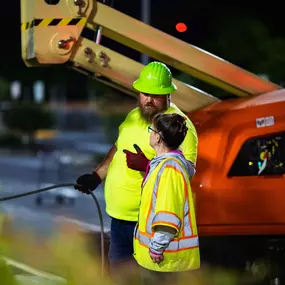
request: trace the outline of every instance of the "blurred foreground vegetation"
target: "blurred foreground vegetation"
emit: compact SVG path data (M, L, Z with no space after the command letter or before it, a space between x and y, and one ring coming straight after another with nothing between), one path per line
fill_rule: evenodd
M102 269L99 255L94 253L91 249L90 244L85 233L75 226L60 226L58 231L53 233L48 241L43 242L30 231L16 231L11 228L8 220L2 230L0 237L0 285L46 284L53 285L61 284L72 285L79 285L114 284L109 277L107 269L102 275ZM225 270L218 268L206 268L190 273L182 273L179 285L184 285L188 284L195 285L236 285L255 284L252 278L247 278L239 273L234 271ZM19 275L15 275L15 269L7 265L4 261L6 257L28 265L36 269L49 274L47 277L43 276L37 277L37 283L32 283L34 276L27 274L26 279L28 283L23 283L23 272ZM135 268L129 269L121 271L121 276L128 277L130 284L139 285L139 271ZM97 248L99 254L101 249ZM99 239L96 243L100 244Z

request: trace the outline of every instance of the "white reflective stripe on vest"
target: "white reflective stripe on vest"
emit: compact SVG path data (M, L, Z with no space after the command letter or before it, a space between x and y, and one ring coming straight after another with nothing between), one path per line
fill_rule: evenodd
M173 167L182 173L183 176L186 182L190 178L185 173L185 171L181 166L176 159L172 158L172 159L165 162L159 171L155 182L154 189L152 195L152 202L150 214L146 225L146 232L151 235L152 235L152 231L153 223L157 222L159 219L162 223L162 221L166 223L172 223L178 226L179 225L178 229L179 229L181 225L181 221L174 221L174 216L177 220L179 218L174 215L175 214L170 215L170 213L167 217L166 213L163 213L165 215L165 219L159 218L156 217L159 216L160 218L162 213L156 213L158 214L156 216L153 210L155 208L159 182L163 171L166 167ZM184 210L183 231L185 237L189 237L193 235L192 227L189 215L190 208L188 199L185 200ZM146 182L147 181L144 181L144 186Z
M198 247L199 245L199 240L198 236L192 236L194 237L190 237L177 239L172 240L169 245L165 251L166 252L176 252L182 250ZM150 237L142 233L138 230L137 230L135 234L136 238L138 239L140 244L145 246L148 247L151 239Z
M152 222L152 226L155 226L153 225L158 224L165 223L173 226L179 230L181 225L181 220L175 214L171 213L162 212L158 212L155 216Z

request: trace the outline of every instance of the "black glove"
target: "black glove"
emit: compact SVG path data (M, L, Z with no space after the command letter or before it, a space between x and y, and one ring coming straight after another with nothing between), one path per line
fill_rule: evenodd
M76 181L77 186L74 186L75 189L87 194L90 194L88 190L88 189L93 191L94 190L96 189L101 182L102 181L99 175L95 172L91 173L93 174L85 174L79 177ZM82 186L79 186L80 185Z

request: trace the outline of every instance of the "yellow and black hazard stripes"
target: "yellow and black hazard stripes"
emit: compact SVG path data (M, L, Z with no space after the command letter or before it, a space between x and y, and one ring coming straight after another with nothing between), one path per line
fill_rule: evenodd
M36 19L32 20L34 21L23 23L21 25L21 30L24 31L28 29L30 29L34 27L41 27L56 26L60 27L61 26L81 26L79 27L85 26L87 18L83 17L79 17L81 18L52 18Z

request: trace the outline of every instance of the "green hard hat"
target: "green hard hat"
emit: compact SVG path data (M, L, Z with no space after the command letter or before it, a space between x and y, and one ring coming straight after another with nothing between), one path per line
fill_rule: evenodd
M160 62L154 61L145 66L142 70L138 79L133 83L133 87L138 91L144 93L156 95L165 95L169 94L173 92L177 89L176 85L172 81L172 75L170 69L164 64Z

